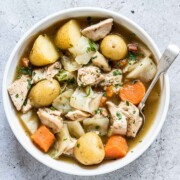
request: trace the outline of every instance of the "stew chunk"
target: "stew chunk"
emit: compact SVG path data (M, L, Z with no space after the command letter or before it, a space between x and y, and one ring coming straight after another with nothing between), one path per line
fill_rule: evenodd
M89 66L81 68L78 71L77 82L79 86L95 85L102 81L104 78L99 68L94 66Z

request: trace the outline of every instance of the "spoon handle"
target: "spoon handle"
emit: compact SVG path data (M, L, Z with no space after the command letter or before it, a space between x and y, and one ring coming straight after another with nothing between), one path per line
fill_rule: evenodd
M142 110L149 95L151 91L155 85L157 81L162 73L166 73L166 72L174 61L178 55L180 51L180 49L175 45L169 45L165 50L161 58L160 59L159 63L157 67L158 70L154 78L146 92L145 96L143 98L138 107L141 111Z

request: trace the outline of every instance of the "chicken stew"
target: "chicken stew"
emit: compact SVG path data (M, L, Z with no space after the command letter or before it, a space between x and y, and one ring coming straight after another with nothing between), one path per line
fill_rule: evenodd
M120 25L116 24L112 18L106 19L92 18L91 17L79 19L70 19L54 25L36 36L24 53L18 65L14 81L8 89L9 94L16 110L19 118L29 135L33 143L42 151L49 154L52 158L57 159L64 155L74 158L80 163L84 165L92 165L101 163L105 159L116 159L123 158L128 152L130 148L143 138L143 132L146 132L153 120L157 110L160 92L160 87L159 82L154 88L146 104L144 111L147 120L143 128L139 133L142 123L142 119L137 108L157 70L156 64L153 56L150 50L131 32ZM154 108L148 108L153 105Z

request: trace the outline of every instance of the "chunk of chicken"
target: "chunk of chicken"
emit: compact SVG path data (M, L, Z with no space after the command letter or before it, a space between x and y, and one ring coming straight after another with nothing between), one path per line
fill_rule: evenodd
M104 77L101 73L100 69L98 67L92 66L88 66L86 67L80 68L78 71L77 82L79 86L95 85L96 85L104 79Z
M33 70L32 75L33 84L34 83L36 83L44 79L49 79L53 78L56 74L58 74L61 68L61 64L60 62L57 62L53 63L53 64L46 67L40 68Z
M74 148L77 141L75 138L70 138L70 140L67 146L64 150L63 154L65 154L71 156L73 155Z
M109 101L105 103L107 104L110 114L111 118L111 123L109 135L115 134L126 135L127 131L127 123L126 116L122 113L122 109L117 106L113 103Z
M100 84L100 86L109 86L113 85L113 86L117 85L121 85L122 83L122 71L119 69L113 69L112 71L106 74L103 74L104 78L104 79Z
M21 110L22 110L23 114L28 112L28 111L32 109L32 106L29 98L28 98L26 103L24 103Z
M68 129L67 124L64 124L62 130L58 133L56 135L56 141L54 145L50 151L50 155L54 158L57 159L60 155L65 154L69 155L73 155L73 150L76 143L76 139L72 138L69 133Z
M142 116L141 118L139 114L139 110L136 106L129 102L130 103L122 102L121 102L119 106L119 107L122 111L122 113L126 116L128 124L127 132L127 136L130 137L136 137L138 131L142 125Z
M74 111L70 111L64 116L67 118L74 121L81 121L85 119L86 118L90 117L92 115L90 114L89 113L78 110L72 110Z
M93 56L92 59L93 66L94 65L98 67L104 71L107 72L111 71L111 69L110 65L109 65L107 60L101 53L97 51Z
M111 18L104 20L96 24L90 26L82 30L82 34L88 38L94 41L97 41L103 38L111 31L113 23L113 19Z
M21 78L16 80L12 83L8 89L9 94L14 105L18 111L21 110L22 107L28 93L29 89L29 85L31 82L31 78L29 76L23 75L22 74Z
M43 124L52 129L53 133L57 133L60 132L63 126L63 119L60 117L61 113L61 112L56 110L52 110L48 108L39 108L37 112L38 115L42 123Z

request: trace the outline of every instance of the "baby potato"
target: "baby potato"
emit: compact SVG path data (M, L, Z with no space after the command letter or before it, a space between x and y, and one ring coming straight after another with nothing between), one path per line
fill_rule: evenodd
M72 46L76 45L76 44L80 38L81 37L80 28L80 27L77 21L75 20L70 20L61 27L60 28L57 33L55 37L55 42L56 46L60 48L61 49L65 50L72 47Z
M53 101L60 93L60 86L57 80L43 80L39 82L34 86L33 86L29 94L29 98L33 106L37 108L51 105Z
M111 35L113 34L106 36L102 41L100 45L100 49L102 54L106 57L111 59L112 60L118 60L123 59L126 55L128 51L127 46L125 42L121 37L117 35Z
M31 63L36 66L42 66L47 65L53 63L59 58L59 54L54 45L51 41L47 35L39 35L37 39L35 41L32 50L31 50L29 58Z
M78 139L76 144L74 148L74 154L76 159L81 163L85 165L89 165L98 164L103 160L105 156L105 152L103 144L101 138L94 132L90 132L83 135Z

